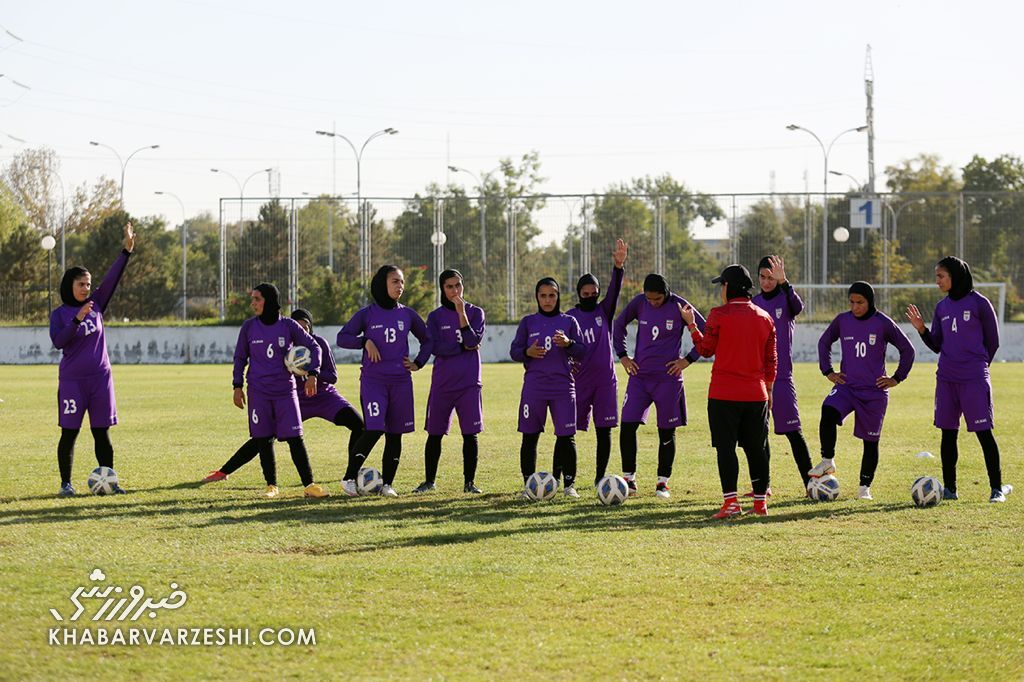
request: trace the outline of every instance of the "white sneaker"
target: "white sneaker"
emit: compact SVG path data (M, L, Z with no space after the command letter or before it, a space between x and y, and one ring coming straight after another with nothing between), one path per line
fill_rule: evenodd
M836 470L833 460L823 458L819 463L808 472L808 475L813 478L819 478L830 474L834 474Z
M529 494L525 488L524 488L520 496L521 499L532 500L533 499Z
M869 486L861 485L858 490L856 497L858 499L869 500L873 500L873 499Z
M563 489L563 494L568 497L575 498L579 498L580 496L576 490L574 486L568 486Z
M384 483L379 494L386 497L398 497L398 493L394 490L392 486L385 484Z
M656 496L662 499L669 499L671 496L670 489L667 482L659 482L656 486L656 490L655 492Z
M350 497L354 497L358 495L358 491L356 486L356 482L354 479L342 480L342 490L343 494Z
M1006 502L1006 496L1013 492L1013 486L1009 484L1005 484L999 489L992 489L989 501L992 502Z

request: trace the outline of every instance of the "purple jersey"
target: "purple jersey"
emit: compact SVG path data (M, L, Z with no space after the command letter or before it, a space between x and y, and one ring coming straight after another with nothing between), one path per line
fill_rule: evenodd
M127 265L130 253L123 250L107 272L104 278L88 298L95 303L92 310L80 323L76 318L80 308L65 304L53 310L50 317L50 336L54 347L63 351L58 374L61 378L79 379L110 372L110 365L105 343L103 315Z
M519 324L510 348L510 356L515 361L525 363L524 394L529 390L546 395L565 395L568 390L574 391L574 379L571 372L573 360L584 358L587 349L583 340L579 324L576 319L564 313L548 316L539 312L524 317ZM558 330L574 342L567 348L558 347L552 340ZM541 358L532 358L526 355L527 348L535 343L548 352Z
M321 347L296 321L286 317L280 317L272 324L266 325L257 316L246 320L241 327L235 349L234 360L233 385L240 388L243 383L243 374L248 364L248 370L245 376L250 389L271 397L288 395L296 389L294 377L285 367L284 359L292 345L302 345L310 350L309 371L317 372L321 364Z
M576 383L580 385L593 386L617 385L614 357L612 350L612 327L624 273L622 268L614 267L606 295L592 311L584 311L578 306L572 308L566 313L578 321L583 339L587 345L586 355L574 365Z
M931 325L930 333L923 339L928 347L939 354L937 374L937 379L958 383L963 383L987 380L989 376L989 367L999 346L999 334L997 321L992 304L987 298L974 290L959 300L953 300L947 296L938 303Z
M323 337L315 334L310 334L320 351L320 366L317 377L318 388L317 395L308 398L303 390L298 391L299 404L303 412L303 419L307 419L306 414L307 409L324 402L322 396L326 392L337 393L333 386L338 380L337 369L332 350L327 340ZM313 349L309 348L312 356Z
M468 388L482 385L480 352L478 348L484 335L485 321L484 310L466 302L465 309L469 326L460 328L459 314L454 310L442 306L429 313L427 320L427 327L434 357L431 385L431 390L452 391L461 391Z
M620 358L626 355L627 324L637 319L636 346L633 357L639 366L637 377L654 381L683 382L683 375L673 376L667 372L667 364L680 358L680 349L686 326L678 307L690 305L687 301L673 293L658 307L653 307L642 293L633 298L614 323L613 336L615 354ZM702 332L705 328L705 318L694 308L695 323ZM685 357L692 363L701 358L696 349L692 349Z
M831 360L831 348L836 339L841 341L841 371L845 376L845 385L856 390L886 391L876 386L876 380L886 374L885 359L887 344L891 343L898 349L900 358L898 367L892 378L901 382L907 377L914 361L915 352L909 339L890 318L878 310L866 319L859 320L850 312L842 313L835 318L820 338L818 344L819 366L823 374L831 373L833 366Z
M777 379L792 375L792 343L795 326L795 318L803 311L803 301L788 282L777 287L769 298L763 292L753 297L752 302L770 315L776 327L777 369Z
M408 336L411 331L420 342L420 350L414 362L422 368L431 353L431 345L425 324L415 310L399 304L388 310L374 303L361 309L342 327L337 336L337 345L342 348L356 349L365 347L365 341L373 341L380 354L379 362L372 362L364 349L361 368L362 376L386 384L390 381L411 378L403 363L409 352Z

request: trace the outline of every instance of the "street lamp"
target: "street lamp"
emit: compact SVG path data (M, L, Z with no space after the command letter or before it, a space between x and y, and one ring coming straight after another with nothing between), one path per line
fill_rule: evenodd
M841 171L829 170L829 174L834 176L845 177L853 181L855 188L858 193L863 193L866 184L860 182L857 178L850 174Z
M52 309L52 282L51 271L52 251L56 244L56 241L52 235L45 235L41 240L40 246L47 252L47 270L48 292L48 311Z
M399 130L389 127L375 132L366 138L359 150L348 137L334 131L315 130L315 134L343 140L349 145L355 156L357 168L357 207L359 226L360 255L362 282L365 289L371 265L370 261L371 255L370 242L367 225L365 227L364 213L361 200L361 160L366 147L372 140L384 135L395 135ZM332 222L329 222L329 252L328 264L333 273L333 235ZM332 197L336 194L332 185ZM333 144L332 146L332 165L333 163Z
M105 144L90 140L89 144L93 146L103 147L112 151L118 160L121 166L120 197L120 205L122 210L124 210L124 203L123 198L126 166L134 155L142 151L149 149L158 149L161 145L150 145L139 148L129 154L127 158L122 161L121 157L115 148Z
M182 247L182 320L187 320L187 234L186 213L184 205L181 199L175 193L164 191L154 191L154 195L168 196L173 198L178 202L182 212L183 219L181 231Z
M828 194L827 190L829 173L828 168L828 160L832 147L839 138L850 132L864 132L869 128L865 125L845 130L836 135L826 147L821 138L812 131L796 124L788 124L785 129L793 131L800 130L809 134L817 141L822 150L824 158L823 189L823 204L822 243L822 284L827 283L828 254Z

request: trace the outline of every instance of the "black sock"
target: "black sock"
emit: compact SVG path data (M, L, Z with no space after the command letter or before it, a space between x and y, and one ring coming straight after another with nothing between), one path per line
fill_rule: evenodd
M830 406L823 405L821 411L821 418L819 426L819 432L822 456L824 458L830 459L834 458L837 439L837 428L840 420L840 416L837 410Z
M402 434L398 433L385 433L385 444L383 454L383 469L382 473L383 483L390 486L393 484L397 471L402 451Z
M223 474L228 475L236 471L259 455L259 447L257 439L249 438L219 470Z
M299 475L303 486L308 486L314 482L314 479L308 455L301 435L286 440L289 447L292 460L295 467Z
M425 482L430 483L435 483L438 466L442 451L441 447L443 435L428 435L426 442L424 451L425 469Z
M676 455L675 428L658 428L659 439L658 456L658 469L657 474L660 479L662 477L667 478L671 477L674 460Z
M333 420L336 425L350 429L350 433L347 450L348 457L351 459L355 451L355 446L364 431L364 424L362 418L358 415L353 408L348 407L338 411Z
M276 471L276 465L274 453L274 440L272 436L268 438L262 438L257 440L260 462L266 484L277 486Z
M96 459L99 466L104 466L113 469L113 448L109 436L109 427L90 428L94 439L94 447Z
M573 486L575 481L577 465L577 454L574 436L570 435L564 436L557 436L554 449L554 458L561 463L562 473L565 487Z
M383 431L377 431L365 430L350 451L349 461L343 480L354 480L359 470L376 444L383 434Z
M595 427L596 435L596 459L595 484L605 477L608 463L610 458L611 446L611 427Z
M62 486L71 482L74 454L74 448L75 442L79 433L79 429L62 428L57 450L58 464L61 481Z
M785 434L791 446L793 457L804 484L805 489L810 477L807 473L813 466L811 460L808 445L801 430L789 432Z
M478 461L479 448L477 434L463 435L463 461L464 481L465 485L474 482Z
M982 447L985 462L991 489L996 490L1000 490L1002 486L1000 460L1000 455L997 443L991 429L988 430L976 432L977 437Z
M943 481L944 487L950 491L955 493L957 489L958 435L958 429L942 429L941 436L940 454L943 473Z
M536 472L537 449L540 433L523 433L520 451L520 458L521 472L523 477L524 483L529 476Z
M860 485L865 486L869 486L872 484L879 461L879 445L878 441L863 441L863 452L860 475Z
M622 465L622 471L625 473L635 474L637 469L637 434L640 424L639 422L623 422L620 429L620 450Z

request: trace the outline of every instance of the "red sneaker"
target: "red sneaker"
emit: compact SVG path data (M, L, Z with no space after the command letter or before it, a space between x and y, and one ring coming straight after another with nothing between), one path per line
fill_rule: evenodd
M724 502L720 511L713 515L711 518L723 520L732 518L736 518L742 515L743 511L738 502L734 499L731 499Z
M206 477L202 479L201 483L206 483L222 481L227 479L228 475L223 473L219 471L213 471Z
M754 500L753 514L760 516L767 516L768 514L767 504L766 500Z
M743 495L744 498L754 498L755 492L752 490ZM766 497L772 497L772 492L770 486L766 491Z

